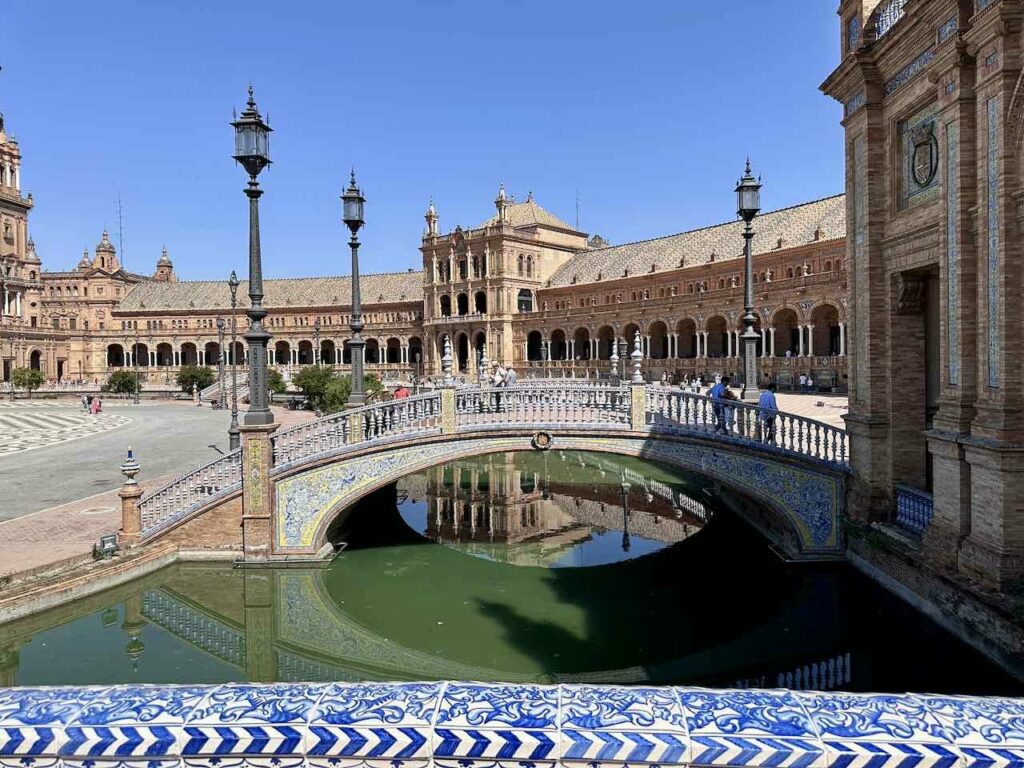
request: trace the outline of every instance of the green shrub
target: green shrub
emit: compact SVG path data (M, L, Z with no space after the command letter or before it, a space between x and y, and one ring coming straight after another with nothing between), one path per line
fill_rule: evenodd
M32 391L40 388L44 382L44 374L39 370L28 368L15 368L11 374L11 381L14 388L28 391L30 398Z
M194 385L200 391L214 383L215 377L213 370L209 367L201 366L188 365L182 367L176 376L176 383L183 392L191 394Z
M130 394L136 392L136 377L133 372L125 371L114 371L106 383L102 384L101 391L104 392L126 394Z
M282 394L286 391L287 386L281 373L275 369L268 369L268 389L275 394Z

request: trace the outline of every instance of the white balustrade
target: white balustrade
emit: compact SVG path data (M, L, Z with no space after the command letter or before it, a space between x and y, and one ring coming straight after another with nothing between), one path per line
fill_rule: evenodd
M182 476L170 484L143 497L139 503L142 534L145 538L167 527L196 509L241 488L241 449L231 452Z

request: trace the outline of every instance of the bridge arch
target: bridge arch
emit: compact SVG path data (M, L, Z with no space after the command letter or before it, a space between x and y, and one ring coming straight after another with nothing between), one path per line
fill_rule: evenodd
M835 554L840 550L839 512L843 485L842 474L812 468L761 453L756 449L718 446L700 439L568 436L555 438L555 449L616 454L653 461L707 476L723 486L723 503L735 509L793 557ZM497 438L471 434L445 436L441 439L415 441L308 468L299 468L275 480L274 550L280 555L313 555L326 545L328 532L360 499L412 473L452 460L496 453L534 450L531 433Z

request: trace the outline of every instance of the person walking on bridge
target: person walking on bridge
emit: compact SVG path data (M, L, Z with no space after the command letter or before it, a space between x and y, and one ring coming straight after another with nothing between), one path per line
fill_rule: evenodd
M775 394L776 384L771 381L759 397L758 408L762 432L761 436L763 441L767 443L775 443L776 422L778 414L778 407Z

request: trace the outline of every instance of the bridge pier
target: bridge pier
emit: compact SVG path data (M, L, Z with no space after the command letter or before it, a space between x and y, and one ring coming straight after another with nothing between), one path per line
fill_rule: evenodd
M245 659L246 673L249 680L255 682L275 682L278 678L278 669L275 648L274 594L273 571L260 571L246 570L244 578Z
M273 462L273 449L271 438L278 425L245 425L240 427L242 458L242 525L243 559L247 562L267 561L271 555L272 537L272 520L274 509L273 483L270 478L270 472Z

